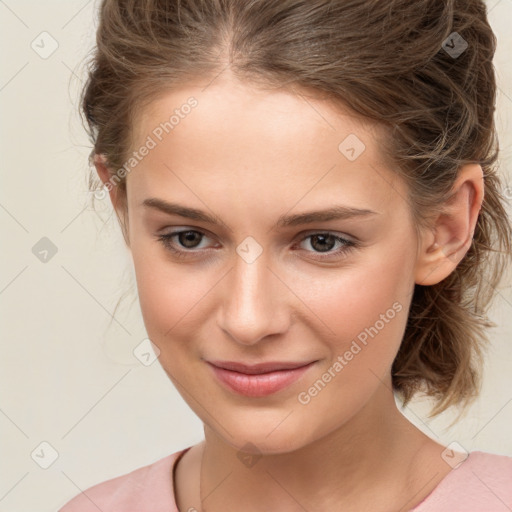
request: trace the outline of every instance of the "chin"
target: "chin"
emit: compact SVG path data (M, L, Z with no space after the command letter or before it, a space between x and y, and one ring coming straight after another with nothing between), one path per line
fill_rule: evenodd
M292 418L294 414L290 414L290 410L286 410L274 417L269 416L267 421L261 421L261 418L254 418L248 427L246 422L240 423L235 417L232 422L224 421L222 425L224 429L217 430L215 434L222 437L224 441L236 450L255 455L274 455L292 452L300 449L314 441L312 432L307 429L305 423Z

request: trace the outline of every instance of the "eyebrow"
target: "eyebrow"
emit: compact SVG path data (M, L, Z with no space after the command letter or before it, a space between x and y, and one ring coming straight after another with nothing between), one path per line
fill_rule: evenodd
M345 206L337 205L326 209L314 211L309 211L297 214L287 215L281 215L276 223L276 227L289 227L333 220L340 220L357 217L365 217L379 213L368 209L361 209ZM168 202L158 198L149 198L144 200L141 204L146 207L158 210L170 215L176 215L198 221L218 225L225 224L217 217L209 214L201 210L184 206L176 203Z

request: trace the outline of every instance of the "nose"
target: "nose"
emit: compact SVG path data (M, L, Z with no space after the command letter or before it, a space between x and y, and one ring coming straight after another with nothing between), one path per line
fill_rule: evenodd
M265 252L250 264L236 254L234 266L224 279L223 287L221 289L222 296L218 326L238 343L246 345L253 345L270 336L284 333L289 327L290 315L287 304L288 299L293 295L269 264Z

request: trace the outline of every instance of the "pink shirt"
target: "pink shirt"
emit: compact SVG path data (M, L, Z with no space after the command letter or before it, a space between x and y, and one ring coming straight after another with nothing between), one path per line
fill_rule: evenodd
M498 455L474 450L461 465L451 471L421 503L409 512L510 512L512 508L512 457ZM175 501L173 483L174 468L178 459L192 447L188 447L133 471L90 487L66 503L58 512L146 512L179 512Z

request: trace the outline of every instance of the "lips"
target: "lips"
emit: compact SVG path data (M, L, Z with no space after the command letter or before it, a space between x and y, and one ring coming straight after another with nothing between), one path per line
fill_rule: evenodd
M239 394L252 397L263 397L277 392L289 386L305 374L316 362L274 362L262 363L254 365L247 365L242 363L227 361L207 361L215 376L224 387Z
M217 367L250 375L262 374L277 371L295 369L311 364L314 361L304 362L273 362L261 363L253 365L247 365L242 363L226 361L209 361L209 363Z

